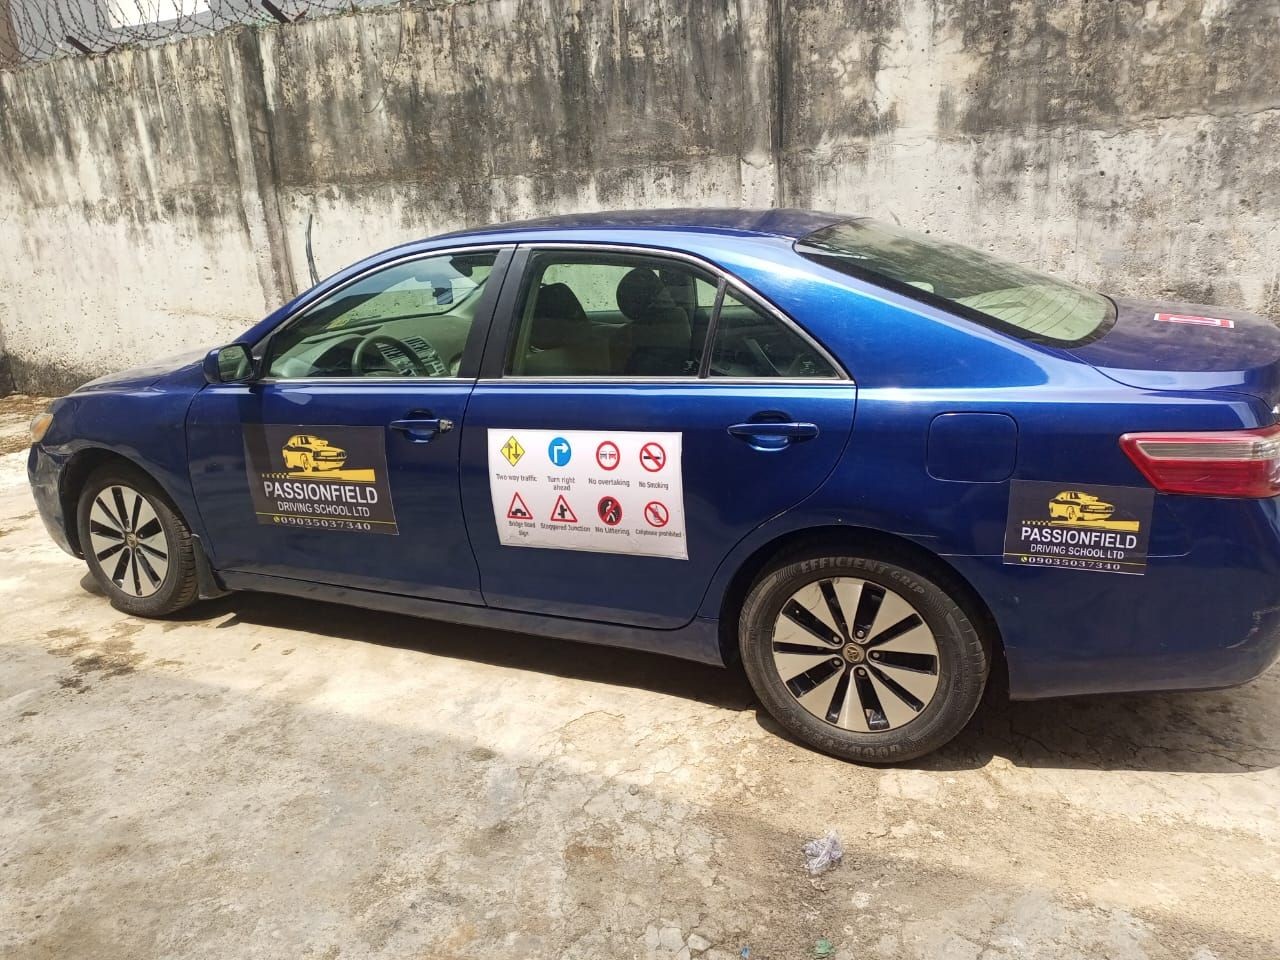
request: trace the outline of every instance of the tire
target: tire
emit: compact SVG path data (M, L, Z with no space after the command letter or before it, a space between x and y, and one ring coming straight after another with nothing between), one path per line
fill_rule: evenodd
M141 471L124 465L107 465L91 473L81 492L76 513L80 545L90 571L114 607L126 613L143 617L161 617L191 605L197 598L197 576L192 535L183 517L157 484Z
M744 669L763 706L790 734L818 750L855 762L881 764L914 759L943 746L963 729L980 703L990 669L990 645L981 637L955 599L928 576L904 566L864 556L831 555L784 561L758 578L745 600L739 619L739 643Z

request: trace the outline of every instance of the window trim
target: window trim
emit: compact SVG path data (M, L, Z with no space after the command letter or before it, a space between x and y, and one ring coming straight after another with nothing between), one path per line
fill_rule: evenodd
M722 276L718 280L715 298L705 337L697 375L697 379L708 379L710 375L710 366L714 350L721 312L728 287L728 280Z
M376 273L415 261L467 253L493 252L496 256L489 279L498 274L498 284L483 292L482 297L490 297L491 303L478 303L476 316L464 347L460 371L469 367L478 374L485 344L494 321L502 290L516 249L516 244L503 243L447 247L404 254L372 265L338 284L321 290L318 286L312 289L316 292L252 345L251 352L257 361L264 359L272 341L277 335L304 319L307 312L318 303ZM325 385L348 384L403 384L414 385L475 383L478 375L448 377L397 376L377 377L319 377L277 377L263 376L252 380L249 384L310 384ZM483 328L483 336L477 333L477 328Z
M503 383L563 385L656 384L671 385L706 384L729 385L827 385L855 382L846 369L827 349L790 317L752 287L711 261L694 254L662 247L612 243L538 241L517 244L517 255L524 254L504 278L504 295L507 282L516 281L509 303L500 301L477 383L491 385ZM697 374L680 377L617 376L522 376L506 372L519 321L520 301L533 268L532 252L557 251L587 253L613 253L657 259L671 259L691 264L709 273L717 281L717 298L704 343L703 361ZM707 366L723 300L721 290L781 322L827 362L836 377L751 377L711 376L702 367ZM491 370L496 364L498 376L482 374L487 367ZM490 349L499 353L495 364L489 357ZM498 339L492 336L495 331L502 334Z

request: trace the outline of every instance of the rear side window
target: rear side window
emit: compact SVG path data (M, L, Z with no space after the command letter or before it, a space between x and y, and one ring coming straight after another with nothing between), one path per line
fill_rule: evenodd
M534 253L529 262L507 360L506 375L518 377L645 378L843 378L823 351L785 320L756 304L705 268L687 262L643 254L547 250Z
M940 241L868 219L855 219L827 227L799 240L795 250L806 258L840 272L947 309L1020 338L1054 345L1079 345L1103 335L1115 321L1114 305L1100 294L961 245Z
M827 360L803 337L776 317L726 292L716 326L709 371L711 377L770 378L833 378L839 376Z
M697 377L716 292L715 278L691 265L659 258L610 253L548 252L533 256L519 312L507 372L515 376L586 377Z

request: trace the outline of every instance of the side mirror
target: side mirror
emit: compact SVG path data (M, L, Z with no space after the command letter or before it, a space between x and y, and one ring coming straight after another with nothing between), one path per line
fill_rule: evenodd
M236 343L211 350L204 358L203 369L206 381L211 384L244 382L253 379L255 375L255 367L253 358L247 345Z

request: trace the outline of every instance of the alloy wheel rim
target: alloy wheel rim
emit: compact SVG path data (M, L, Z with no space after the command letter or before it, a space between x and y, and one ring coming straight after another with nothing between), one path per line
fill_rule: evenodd
M800 588L784 604L774 626L772 645L773 664L788 693L803 709L824 722L854 733L880 733L900 728L914 721L936 697L939 683L939 651L936 638L916 608L899 594L879 584L864 579L839 577L819 580Z
M168 572L170 551L162 524L153 506L141 493L125 485L112 485L99 492L90 510L90 546L99 565L108 578L127 595L140 599L151 596L159 590Z

